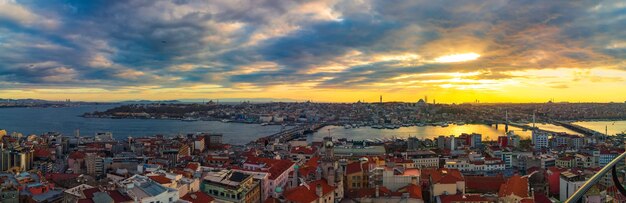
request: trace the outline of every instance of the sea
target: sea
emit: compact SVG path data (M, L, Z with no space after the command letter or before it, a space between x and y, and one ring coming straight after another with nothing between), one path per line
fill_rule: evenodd
M199 132L220 133L224 135L223 141L230 144L245 144L258 138L280 132L284 128L279 125L270 125L262 126L258 124L228 123L216 121L198 121L188 122L177 120L88 118L80 117L85 112L102 111L112 108L118 105L82 105L73 107L51 108L0 108L0 129L4 129L8 132L18 132L25 135L34 134L40 134L48 132L59 132L65 135L74 135L77 129L81 136L93 136L97 132L112 132L115 139L125 139L129 137L137 137L158 135L173 136ZM446 136L453 135L457 136L463 133L479 133L483 135L483 140L497 140L497 137L505 134L504 125L499 125L497 129L493 126L481 124L474 124L456 125L452 124L447 127L433 126L419 126L401 127L397 129L376 129L369 127L363 127L346 129L342 126L327 126L308 136L308 140L320 140L329 135L335 138L345 138L349 140L361 140L381 138L398 138L417 137L421 139L432 138L442 135ZM610 135L626 131L626 121L599 121L597 122L577 122L576 124L602 132L607 128ZM576 133L560 126L539 123L535 125L542 129L559 132ZM531 137L531 132L510 126L509 128L524 139Z

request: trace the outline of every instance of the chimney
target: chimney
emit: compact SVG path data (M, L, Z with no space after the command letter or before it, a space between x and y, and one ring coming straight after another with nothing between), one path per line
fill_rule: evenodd
M316 187L316 193L319 198L322 198L323 194L322 188L321 184L317 184Z
M381 186L377 185L375 187L375 196L377 199L380 195L380 187Z

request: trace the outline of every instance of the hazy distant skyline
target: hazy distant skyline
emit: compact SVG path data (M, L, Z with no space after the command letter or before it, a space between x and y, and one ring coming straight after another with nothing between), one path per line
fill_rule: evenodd
M138 99L163 100L186 98L274 98L331 102L378 101L380 94L387 101L414 102L425 96L443 103L482 102L545 102L549 100L577 102L622 102L626 99L626 4L622 1L515 1L511 0L415 1L326 0L316 1L240 0L221 0L199 1L188 0L72 1L0 0L0 98L33 98L53 100L114 101Z

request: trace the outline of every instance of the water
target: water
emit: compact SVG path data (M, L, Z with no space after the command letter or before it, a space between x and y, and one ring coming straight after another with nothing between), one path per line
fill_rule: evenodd
M78 117L86 112L101 111L115 107L115 105L85 105L85 106L61 108L0 108L0 129L5 129L9 132L20 132L24 134L40 134L51 131L61 132L66 135L73 135L75 130L80 129L81 136L90 136L98 132L107 131L112 132L115 138L124 139L129 136L137 137L142 136L150 136L158 134L171 135L200 132L224 133L224 142L234 144L243 144L263 136L269 135L280 131L281 126L261 126L256 124L225 123L214 121L206 121L186 122L175 120L116 119L92 118ZM309 137L313 140L320 140L330 132L333 137L357 140L398 137L403 138L414 136L421 138L432 138L442 135L448 136L453 135L457 136L463 133L479 133L483 135L483 140L497 140L498 136L504 135L504 125L500 125L499 129L486 125L467 124L462 126L452 125L448 127L430 126L419 127L415 126L396 129L375 129L368 127L345 129L341 126L326 126ZM608 124L609 134L619 133L626 130L626 121L605 121L601 122L576 122L578 124L604 133L604 127ZM538 128L559 132L576 133L559 126L538 124ZM510 130L512 130L524 139L531 137L531 132L510 126Z
M0 108L0 129L4 129L8 132L19 132L25 134L41 134L47 132L53 131L62 133L66 135L74 135L74 130L79 129L81 136L91 136L98 132L107 131L112 133L116 139L124 139L129 136L137 137L144 136L149 136L160 134L168 136L173 135L200 132L222 133L224 142L232 144L243 144L261 137L276 133L281 130L281 126L274 125L262 126L256 124L224 123L216 121L202 121L188 122L173 120L118 119L92 118L78 117L86 112L101 111L115 107L115 105L83 105L85 106L61 108Z
M447 136L452 135L458 136L463 133L471 134L472 133L477 133L482 134L483 140L489 141L493 141L497 140L498 136L505 136L505 130L504 125L499 125L498 129L493 126L478 124L468 124L460 126L456 125L451 125L447 127L433 126L424 126L420 127L416 126L406 127L401 127L398 129L376 129L368 127L364 127L347 129L341 126L326 126L308 138L318 142L330 134L333 138L346 138L349 140L359 140L381 138L406 138L410 136L422 139L428 138L431 139L435 138L441 135ZM557 132L565 132L571 134L580 134L563 127L550 124L543 124L537 123L535 126L541 129ZM513 131L523 139L530 139L532 132L530 131L524 131L518 127L509 126L509 130Z
M609 135L613 135L626 132L626 121L592 121L588 122L575 122L573 123L602 133L605 133L605 129L606 129Z
M482 134L483 140L497 140L497 136L505 136L504 125L499 125L498 130L488 125L476 124L468 124L460 126L456 125L451 125L447 127L433 126L425 126L421 127L417 126L405 127L401 127L397 129L376 129L369 127L365 127L346 129L341 126L327 126L310 136L315 142L323 139L323 137L330 135L335 138L346 138L349 140L359 140L381 138L406 138L410 136L422 139L428 138L432 139L442 135L446 136L453 135L458 136L463 133L477 133ZM523 139L528 139L531 135L531 131L524 131L519 128L509 126L509 130L513 130L516 134L520 135Z

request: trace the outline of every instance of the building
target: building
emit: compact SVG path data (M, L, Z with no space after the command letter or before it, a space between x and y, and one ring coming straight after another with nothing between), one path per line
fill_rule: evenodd
M600 167L604 167L605 166L609 163L616 157L620 154L625 152L624 151L623 149L612 149L610 150L600 150L599 159L598 163Z
M556 166L562 168L571 168L577 166L575 157L571 156L563 156L565 157L561 157L556 160Z
M202 192L198 192L189 193L181 198L181 200L186 201L190 203L211 203L215 202L213 197L210 196Z
M205 141L205 137L203 136L199 136L195 138L194 143L194 151L198 152L200 153L204 151L206 146Z
M332 203L336 202L335 197L335 191L336 187L329 185L326 180L322 179L307 183L299 186L288 190L284 192L284 198L286 202L295 203Z
M505 165L503 161L497 158L487 158L483 160L478 160L472 161L465 159L450 159L445 162L445 168L456 169L462 172L475 173L493 172L505 170Z
M586 182L584 174L583 174L579 171L568 170L560 173L559 186L559 200L564 201L568 198L579 188Z
M459 170L453 169L440 168L438 169L433 169L421 170L424 177L428 176L430 185L431 199L441 195L446 195L465 194L465 181L463 176Z
M420 149L421 148L421 144L420 140L416 137L409 137L407 141L407 150L405 151L416 151Z
M20 147L20 146L12 148L5 149L3 143L2 146L0 159L1 167L0 167L2 171L6 171L10 169L14 169L16 168L21 171L25 171L33 169L32 168L34 156L34 151L32 148Z
M369 188L369 175L368 173L370 169L374 167L374 164L367 162L354 162L346 165L346 188L349 190L364 188Z
M394 191L406 186L410 184L417 185L419 184L420 170L416 169L392 168L386 168L383 172L382 178L383 186L389 189Z
M126 194L132 199L136 202L145 203L153 203L160 202L164 203L168 202L176 202L179 198L179 194L178 190L177 190L163 186L155 182L148 177L139 175L134 175L134 176L119 182L118 186L123 194Z
M498 195L500 202L533 202L534 200L530 193L528 177L524 176L524 177L518 175L514 175L508 179L505 183L501 185Z
M430 150L417 150L419 151L412 152L408 152L407 151L405 160L412 160L413 164L411 168L438 168L440 163L439 160L439 156L434 152Z
M293 173L294 169L295 163L289 160L281 160L264 158L252 157L248 157L246 161L244 162L242 170L236 170L244 173L257 176L256 180L257 179L262 180L260 183L262 187L262 197L265 198L272 196L275 196L275 190L271 189L277 187L286 188L286 185L289 180L289 174ZM262 172L268 175L267 176L263 176Z
M532 131L532 144L533 144L535 149L549 148L549 135L547 132L537 131L539 130L536 130Z
M219 201L242 203L256 203L261 202L261 193L260 184L258 181L254 180L252 175L230 170L222 170L218 171L212 171L207 173L201 184L200 190Z

